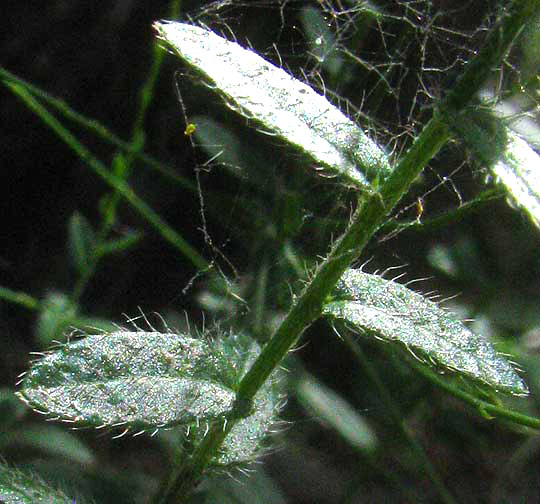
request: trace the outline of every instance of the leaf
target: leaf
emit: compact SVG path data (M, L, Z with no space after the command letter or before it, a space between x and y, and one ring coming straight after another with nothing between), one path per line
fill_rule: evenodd
M308 375L300 380L296 387L296 396L305 409L330 426L337 432L352 446L364 451L372 451L375 447L377 442L375 434L364 418L355 411L349 403L333 391Z
M25 408L17 399L13 390L5 387L0 387L0 439L2 432L8 432L11 427L19 422L26 412ZM1 448L1 441L0 446Z
M38 503L57 504L73 504L74 501L61 492L51 488L39 478L34 475L28 475L16 469L11 468L4 464L0 463L0 503L11 504L34 504Z
M84 216L76 211L71 217L69 223L69 249L72 260L80 273L84 273L89 267L94 250L94 240L95 242L94 232L89 222Z
M490 343L483 337L472 332L456 317L429 300L400 284L386 280L378 276L351 269L343 275L338 285L339 295L325 306L324 313L345 322L355 330L367 333L384 340L401 342L414 353L425 356L427 360L464 374L498 389L520 395L528 394L528 388L509 363L497 353Z
M310 53L331 77L335 78L340 72L343 79L343 72L346 76L342 82L347 83L351 80L352 76L349 72L347 75L347 68L344 64L343 58L340 54L334 35L330 29L327 21L319 9L310 6L302 9L300 15L302 26L310 47Z
M112 254L118 252L124 252L137 245L144 237L144 233L136 230L129 230L120 238L110 239L105 242L100 243L96 248L95 253L97 257L100 257L108 254Z
M245 354L237 345L239 338L232 336L212 342L202 338L198 339L184 334L118 331L110 334L92 335L61 346L33 363L29 371L21 381L20 397L32 407L48 415L72 422L99 427L124 425L126 429L144 430L238 416L234 406L235 390L244 368Z
M95 462L95 458L92 452L74 433L68 432L55 425L46 424L48 425L24 425L5 433L0 433L0 447L4 453L9 452L21 452L21 450L29 450L38 451L42 454L52 457L56 456L65 462L80 464L89 465ZM24 407L20 401L17 402Z
M291 501L285 498L276 481L263 471L263 466L259 466L255 470L247 472L239 472L232 477L227 474L221 474L213 476L203 486L202 484L197 496L201 496L196 502L203 504L251 504L261 502L265 504L285 504Z
M513 132L509 132L505 153L503 158L493 165L492 169L497 181L505 186L513 203L523 209L536 226L540 228L540 156L528 143Z
M41 347L46 347L50 345L53 340L60 339L62 334L77 321L78 306L71 301L68 296L63 293L57 292L49 292L41 304L41 309L37 323L36 332L36 337Z
M258 456L262 452L263 448L261 443L268 435L270 427L275 423L280 404L280 396L274 384L267 382L261 389L254 399L253 414L237 422L226 438L220 449L218 456L212 462L213 465L224 466L230 466L234 464L239 464L251 461Z
M241 168L245 165L249 165L251 154L249 146L244 146L242 140L230 130L220 124L211 118L203 116L196 116L191 118L197 125L197 128L193 135L211 159L215 159L221 164L229 168L230 173L238 177L245 177L244 171ZM243 151L244 147L248 147L247 151L248 163L242 161L244 155Z
M210 86L223 96L229 107L249 119L257 122L272 135L280 138L305 154L312 162L344 177L347 183L362 188L369 188L369 180L386 177L391 170L385 153L353 122L334 106L310 87L264 59L255 53L227 40L204 28L177 22L155 22L154 26L160 38L164 41L183 59L201 73Z
M507 127L504 118L497 117L491 107L467 110L465 114L452 116L454 128L473 153L493 174L497 182L504 186L512 203L523 210L537 227L540 227L540 156L527 142Z
M243 464L256 458L263 450L262 441L267 437L270 427L275 423L277 414L280 408L281 394L276 372L265 383L256 395L253 401L252 414L237 421L225 439L217 455L211 464L215 466L229 467L233 465ZM236 378L242 378L256 359L259 353L259 346L252 342L247 347L245 338L228 339L225 344L230 346L230 351L236 352L237 360L235 367L240 374ZM197 445L208 431L206 426L200 425L194 427L191 432L191 436Z

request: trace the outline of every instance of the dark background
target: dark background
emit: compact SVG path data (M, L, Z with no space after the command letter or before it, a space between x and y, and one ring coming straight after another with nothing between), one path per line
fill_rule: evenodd
M285 311L291 290L299 288L291 268L283 267L283 245L291 242L299 260L309 266L316 254L323 255L335 229L345 225L355 198L332 181L306 175L306 169L291 162L286 151L245 126L245 121L227 112L217 97L175 72L187 70L170 54L165 59L145 122L145 151L191 181L195 181L195 172L210 156L202 149L194 149L183 133L185 126L176 90L177 80L190 117L212 116L238 134L244 144L267 160L252 178L235 176L218 167L201 173L208 232L217 248L234 267L234 271L203 238L199 194L173 184L136 161L129 182L132 188L208 260L216 259L218 266L240 286L247 305L203 314L202 294L212 292L211 275L201 276L184 292L197 270L192 263L162 239L132 208L122 201L112 234L118 238L132 230L142 231L145 237L132 249L103 259L76 306L80 315L122 322L122 315L156 311L180 321L185 311L194 324L220 316L232 324L253 324L256 286L264 260L270 266L265 322L258 325L257 337L263 341L270 332L269 320ZM138 94L152 64L152 21L167 17L167 2L107 2L19 2L4 11L0 33L0 60L3 67L64 101L76 111L105 125L122 139L129 140L138 104ZM385 241L382 231L364 254L368 272L404 264L408 279L431 277L417 287L424 292L436 289L443 297L456 294L465 316L485 322L488 331L515 352L531 378L530 412L536 411L535 353L522 342L524 333L534 348L539 288L538 231L500 197L442 228L411 229ZM53 292L69 294L78 275L69 259L68 221L78 211L97 229L101 218L100 205L111 190L49 129L4 86L0 92L0 219L0 285L43 300ZM404 487L427 502L438 501L432 487L397 433L365 377L325 322L319 322L303 338L308 343L297 355L302 365L364 413L381 441L376 456L363 457L304 413L292 398L283 416L295 422L279 436L279 451L265 459L267 471L290 502L338 502L350 490L351 502L406 501ZM524 502L538 495L536 439L498 422L489 422L433 387L368 342L364 348L403 412L404 420L460 502ZM374 91L378 77L360 67L338 78L319 71L338 93L372 119L361 126L371 129L381 144L400 153L432 112L433 98L419 91L421 80L435 97L443 95L463 67L459 63L435 76L421 70L422 27L438 12L437 22L451 30L458 28L471 36L444 40L440 31L432 30L424 64L443 66L442 58L463 60L481 44L484 31L475 29L492 23L495 2L413 2L424 18L417 17L417 29L406 33L405 23L387 21L383 29L371 24L355 50L374 64L390 57L400 63L389 79L397 93L381 100ZM158 446L149 439L111 441L90 431L79 435L97 454L97 462L80 472L39 450L8 443L2 454L9 462L49 467L54 476L87 490L100 468L108 475L106 488L116 488L112 502L130 502L129 491L115 487L113 476L133 473L136 492L149 492L164 469ZM280 61L298 77L300 67L319 70L309 57L300 19L301 8L318 2L286 2L283 9L271 2L255 2L245 5L234 4L199 17L218 32L228 25L240 43L249 43L276 63ZM456 190L466 202L484 188L485 175L477 166L466 163L467 154L457 141L443 150L400 208L399 220L416 219L416 197L424 195L424 221L459 206ZM0 382L12 389L19 373L27 369L29 351L40 350L37 331L40 312L0 300ZM90 151L108 165L117 151L81 127L64 122ZM435 247L444 247L454 261L454 274L438 270L428 258ZM387 1L382 7L398 19L412 15L403 5ZM183 2L182 11L197 17L203 2ZM41 420L28 412L19 422L27 427ZM463 163L463 168L431 193L425 194ZM406 120L415 98L414 123ZM93 489L97 502L110 501ZM345 45L350 34L342 25Z

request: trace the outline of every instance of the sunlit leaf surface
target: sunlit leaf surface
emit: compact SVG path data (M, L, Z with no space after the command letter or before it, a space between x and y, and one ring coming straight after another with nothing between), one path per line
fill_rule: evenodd
M28 373L24 376L19 394L28 404L38 410L61 419L97 426L124 425L142 429L182 424L231 415L235 396L234 387L238 378L238 360L225 353L223 345L181 334L150 332L120 332L89 336L61 346L33 363Z
M324 311L328 315L346 322L348 326L358 331L385 340L402 342L419 357L459 372L492 386L497 389L518 394L528 394L527 387L507 360L500 356L485 338L472 332L455 316L419 294L398 283L386 280L378 276L351 269L347 271L339 282L337 299L327 304Z
M256 122L268 133L279 138L303 152L314 164L330 170L345 178L347 183L362 187L367 187L370 180L376 177L384 178L391 170L386 156L376 143L366 136L362 129L349 119L323 96L304 83L294 78L282 69L275 66L255 53L208 30L197 26L175 22L156 22L154 26L160 37L183 59L201 73L209 86L222 95L230 108Z
M508 139L504 155L498 162L493 165L492 170L499 182L505 186L513 203L524 210L535 224L540 227L540 156L527 142L514 133L508 132Z
M246 412L239 412L235 405L236 389L241 379L260 351L258 345L245 335L231 335L210 340L202 337L194 338L186 334L118 331L113 333L88 336L60 346L34 362L22 380L18 396L35 409L54 418L87 426L102 427L121 427L126 432L136 433L155 430L162 427L183 426L193 441L202 438L208 429L209 422L219 419L240 418L229 435L213 463L219 465L229 465L251 459L258 450L261 442L276 417L280 397L274 382L270 380L257 395L252 408Z

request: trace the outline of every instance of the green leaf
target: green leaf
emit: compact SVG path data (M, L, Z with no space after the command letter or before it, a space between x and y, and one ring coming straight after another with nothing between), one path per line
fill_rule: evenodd
M472 333L461 321L436 304L402 285L377 276L350 269L343 276L338 285L339 295L325 306L324 313L345 322L354 329L384 340L401 342L414 354L452 370L459 372L489 385L496 389L522 395L529 393L527 387L509 363L497 353L491 344L482 336Z
M504 155L498 162L493 165L492 170L498 182L505 186L512 202L526 212L530 219L536 226L540 227L540 156L528 143L513 132L508 132L508 140Z
M538 76L540 73L540 16L537 14L535 21L528 23L520 40L521 44L521 61L519 65L520 73L519 85L525 84L529 93L538 89Z
M237 177L245 177L245 173L242 168L249 165L253 160L250 146L245 144L234 132L219 123L213 119L205 116L195 116L190 119L197 125L193 135L198 143L206 152L211 159L216 159L217 162L229 168L230 173ZM261 158L256 161L260 162Z
M137 245L144 237L144 233L136 230L128 230L122 238L110 239L107 241L98 245L95 252L98 257L119 252L124 252Z
M502 185L508 193L510 202L522 209L536 226L540 227L540 157L527 141L520 137L506 126L504 118L497 117L491 107L468 109L465 114L457 115L452 118L454 128L478 160L492 172L496 181Z
M333 391L310 376L306 376L298 382L296 389L296 395L300 402L306 410L339 433L350 445L364 451L372 451L376 445L376 435L363 417L356 412L349 403Z
M253 414L237 422L230 432L227 436L219 451L218 456L212 461L213 465L224 466L230 466L235 464L239 464L251 461L259 455L263 450L262 442L268 435L269 429L275 422L280 403L280 395L274 385L271 382L264 385L254 399Z
M0 433L0 447L3 452L27 450L39 451L43 454L53 457L58 457L62 460L84 465L89 465L95 462L95 457L91 450L78 438L71 432L67 432L55 425L47 424L43 425L22 425L5 433ZM18 401L20 405L24 407L22 403Z
M212 465L217 466L229 467L233 465L243 464L256 458L264 449L262 443L267 436L271 426L275 423L282 399L279 384L274 374L259 391L253 400L252 413L248 416L239 420L230 431L220 449L218 454L212 461ZM234 356L234 367L238 374L235 375L235 381L241 379L256 359L260 350L258 345L241 335L225 340L225 352ZM192 427L191 434L192 439L198 444L207 432L207 425L200 425Z
M387 157L377 144L365 135L363 130L323 97L306 84L294 78L282 69L275 66L255 53L227 40L204 28L177 22L156 22L154 26L160 38L168 44L179 56L203 75L208 84L224 97L225 102L233 110L258 123L271 135L279 138L302 152L315 164L345 177L346 183L368 189L370 180L387 176L391 170Z
M63 333L76 322L77 318L78 307L64 293L54 292L49 292L41 305L41 311L37 322L36 333L37 340L42 348L50 345L52 341L60 339Z
M201 486L197 496L200 500L194 500L193 504L196 502L202 504L252 504L260 502L266 504L286 504L288 501L283 494L278 485L271 477L263 472L263 466L259 466L255 471L251 471L247 473L238 472L233 478L226 474L219 474L207 479Z
M84 216L76 211L71 217L69 223L69 235L68 237L69 249L72 260L78 271L81 273L85 272L90 264L94 250L94 243L95 241L94 232L89 222Z
M55 418L90 426L120 426L141 431L163 427L203 422L238 415L235 405L235 389L243 372L245 356L237 347L238 337L231 336L211 342L202 338L193 338L184 334L118 331L110 334L92 335L63 345L34 362L21 381L20 397L32 407Z
M338 50L338 45L327 21L319 9L311 6L302 9L300 17L304 31L310 47L310 52L327 72L334 78L340 73L347 72L347 69L344 65L344 61ZM350 80L351 75L349 74L346 79L342 74L344 84Z
M48 485L35 475L30 475L1 463L0 464L0 503L11 504L34 504L38 503L57 504L73 504L73 500L61 492L51 488Z

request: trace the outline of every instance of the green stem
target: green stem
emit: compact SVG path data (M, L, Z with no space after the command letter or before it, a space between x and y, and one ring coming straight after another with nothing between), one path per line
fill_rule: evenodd
M405 439L420 462L426 474L432 482L440 497L442 502L449 504L455 504L456 502L444 484L436 469L424 450L422 446L413 436L409 431L404 424L403 417L386 387L380 379L376 371L364 354L360 346L352 340L350 333L346 332L342 334L340 334L351 351L365 371L377 390L378 395L386 410L404 439Z
M134 193L130 186L122 179L110 172L105 165L98 160L53 116L30 94L21 86L8 82L4 82L6 86L22 99L28 107L38 115L60 138L112 188L118 191L159 233L163 238L179 250L199 269L206 269L208 265L207 261L168 224L148 205Z
M540 430L540 418L529 416L483 400L465 391L442 378L426 366L410 358L404 354L409 364L429 381L444 390L448 393L468 404L485 416L489 415L495 418L505 419L517 424L532 428L536 430Z
M522 32L528 22L535 20L540 9L540 2L536 0L513 0L504 10L497 26L493 28L482 46L481 50L466 66L463 74L442 104L442 108L458 111L466 107L482 87L488 76L492 73L494 68L498 69L502 60L506 57L512 46Z
M132 132L130 144L130 148L127 153L122 159L117 161L115 172L122 179L127 180L131 174L133 162L137 153L142 152L145 142L144 123L147 111L153 97L153 91L159 75L160 70L164 57L164 52L161 48L157 40L154 40L152 47L153 53L152 64L146 80L139 90L137 111L132 128ZM111 218L106 218L103 223L99 234L103 238L107 235L115 220L114 216L121 197L120 191L115 191L112 196L108 204L108 214ZM178 16L179 12L179 0L173 0L170 10L170 17Z
M13 303L23 306L28 309L33 310L38 310L40 307L40 301L23 292L17 292L5 287L0 287L0 298Z
M487 189L469 201L465 202L455 209L446 211L439 216L435 216L426 220L420 218L410 221L398 221L396 218L386 221L380 232L383 236L378 241L386 241L405 231L428 232L436 231L441 229L445 229L450 225L454 225L459 222L468 217L473 213L496 200L503 199L506 195L505 190L498 188Z
M90 119L78 113L62 100L50 95L38 87L24 80L8 71L4 68L0 66L0 77L2 80L17 84L24 88L29 92L58 111L61 115L95 134L103 140L125 152L132 154L136 159L140 159L143 163L172 181L193 192L197 191L195 185L189 180L175 173L171 167L166 165L143 153L136 147L118 137L102 124L93 119Z
M516 0L500 25L493 29L481 51L472 62L467 65L464 73L455 88L441 104L438 111L426 125L412 146L381 188L380 193L368 194L353 216L352 221L345 233L333 247L328 257L317 269L312 280L297 299L274 335L265 346L256 361L241 381L237 395L239 401L251 401L257 392L273 371L296 343L303 332L321 315L324 302L345 270L359 257L369 239L383 223L387 214L391 211L429 161L451 136L447 113L451 108L451 113L465 107L478 91L494 66L501 61L525 23L540 6L540 0ZM209 432L188 461L177 469L171 478L172 483L159 502L166 504L185 502L201 477L205 467L218 450L235 421L230 421L225 432L221 423L211 425Z
M299 297L274 335L264 347L258 358L242 380L237 393L237 400L249 402L295 344L305 329L321 315L325 300L331 292L342 274L359 255L370 238L384 221L385 218L427 163L444 143L448 139L449 129L434 117L426 126L414 144L378 193L368 194L355 213L352 221L345 233L334 246L327 259L319 266L312 280ZM222 425L218 423L211 426L207 435L195 451L191 459L177 469L173 483L160 502L164 504L178 503L188 496L201 476L203 470L215 454L225 437ZM227 432L236 423L232 420L227 423Z
M142 152L145 142L144 123L147 111L153 97L155 87L163 60L164 54L156 40L152 43L153 55L152 64L147 78L139 92L139 98L136 116L132 130L132 137L126 154L122 154L122 158L116 158L114 165L114 174L119 178L127 182L132 169L132 165L138 154ZM105 244L110 232L116 221L116 213L123 194L116 188L107 203L107 208L98 233L96 239L94 250L100 248ZM97 268L101 256L94 252L90 257L89 264L79 277L72 294L72 302L77 302ZM180 6L180 0L172 0L169 15L173 18L179 14Z

